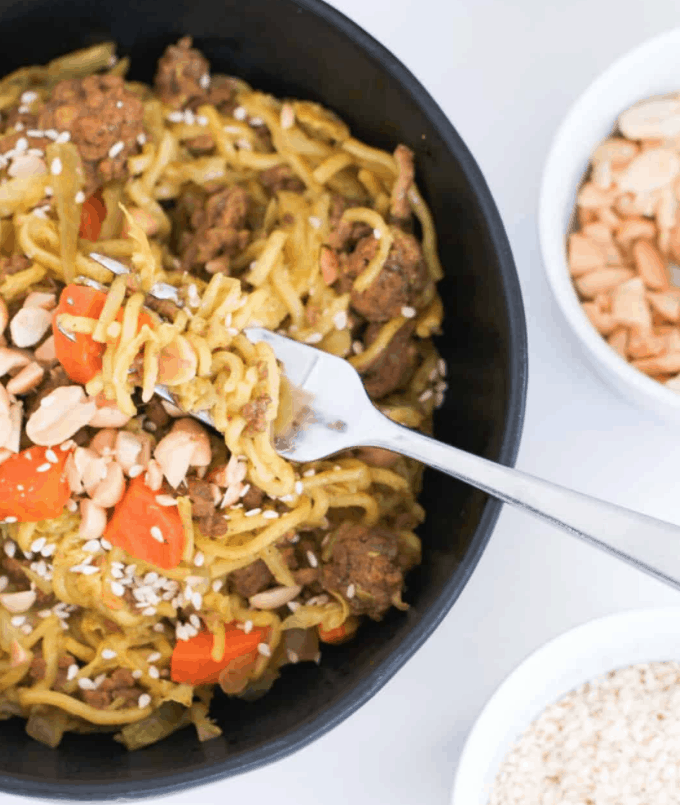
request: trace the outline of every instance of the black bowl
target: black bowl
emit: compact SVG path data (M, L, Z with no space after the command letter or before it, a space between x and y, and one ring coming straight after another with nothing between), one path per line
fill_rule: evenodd
M111 38L119 42L120 53L132 56L132 77L149 81L165 45L190 33L217 71L240 75L256 87L280 95L311 99L329 106L348 122L355 136L389 150L402 141L415 149L418 182L434 213L440 239L440 254L448 275L440 287L446 307L445 330L438 345L449 366L449 393L435 425L437 438L505 464L513 464L519 444L524 409L527 366L526 330L518 280L504 229L484 179L464 143L424 88L390 53L348 19L318 0L231 0L0 0L0 76L23 64L40 63L70 50ZM325 649L321 666L288 667L269 695L254 703L220 699L213 710L225 736L201 745L189 729L143 751L127 753L106 736L67 736L55 751L29 740L19 719L0 726L0 789L26 795L84 799L155 795L249 770L298 750L345 719L377 692L431 634L459 596L480 557L499 514L501 504L444 475L428 472L422 500L429 513L422 530L423 564L408 576L409 613L391 612L382 623L368 623L349 645Z

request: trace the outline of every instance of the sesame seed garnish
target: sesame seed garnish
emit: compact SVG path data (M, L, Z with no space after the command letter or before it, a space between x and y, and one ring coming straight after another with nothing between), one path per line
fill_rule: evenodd
M266 519L278 519L280 515L277 511L273 510L267 510L263 512L263 517Z
M20 137L17 141L14 147L16 151L21 152L28 150L28 140L24 137Z
M18 518L14 516L9 516L4 519L4 520L0 521L0 523L6 524L10 524L18 522Z
M323 335L319 332L310 334L305 340L305 343L311 345L319 343L323 339Z
M122 597L125 593L125 588L120 582L116 581L111 581L110 586L111 592L118 597Z
M200 77L199 82L199 86L203 89L207 89L210 85L210 77L208 73L205 73Z
M55 141L57 143L64 143L69 142L71 138L71 134L67 131L63 131L58 134Z
M199 551L195 554L194 559L194 565L198 567L204 566L203 565L205 560L204 555L203 553Z
M162 655L160 652L156 651L148 655L147 660L148 663L154 663L161 659Z
M233 117L237 120L241 121L245 119L247 115L247 112L245 108L241 106L234 108Z
M316 470L312 468L308 470L307 470L302 473L303 477L308 478L306 477L311 477L315 476L316 472Z
M15 542L8 540L4 544L4 549L5 553L9 558L13 558L15 556L17 547Z
M158 526L152 526L150 529L150 533L153 538L160 543L164 542L163 534Z
M306 554L309 564L312 568L314 568L318 567L318 562L317 558L313 552L311 551L307 551Z
M51 466L50 462L46 462L38 467L36 471L39 472L45 472L50 470Z
M169 122L178 123L184 121L184 116L183 112L178 111L174 111L167 114L167 119Z
M84 191L80 190L76 193L75 198L75 203L78 204L82 204L85 200L85 196Z
M304 486L302 481L296 481L295 486L295 492L298 496L302 494L304 489Z
M100 537L100 544L103 549L108 551L112 550L112 544L106 539L102 537L101 539Z
M148 693L144 693L139 696L138 703L139 709L143 709L150 705L151 701L151 697Z
M418 398L419 403L420 402L425 402L433 396L433 390L431 389L427 389L421 393Z
M108 152L109 158L113 159L119 155L123 150L125 146L124 141L118 141L113 145L112 145Z
M289 649L287 651L287 656L290 662L294 664L295 664L300 661L299 660L299 656L293 651Z
M322 223L321 219L316 216L309 216L308 221L311 226L316 229L318 229L321 227Z
M299 603L294 601L291 601L287 603L288 608L293 612L297 611L299 609L300 605Z
M24 124L20 121L15 124L15 129L18 131L22 131L24 128Z
M157 611L155 607L151 606L149 606L142 610L142 615L147 616L153 616L157 614Z
M212 582L212 590L215 592L219 592L222 588L224 583L223 580L218 579Z
M47 450L46 449L45 456L47 460L48 461L52 463L57 463L58 462L58 458L55 452L51 448Z
M260 654L267 657L271 657L271 650L268 644L264 643L259 643L257 649Z
M346 596L348 599L352 599L355 595L355 584L351 584L347 587L346 592Z
M61 160L57 156L52 162L50 167L50 171L52 175L57 175L61 174L62 170L62 164Z
M46 539L44 536L35 540L31 543L30 550L33 552L40 552L46 543Z
M45 137L46 137L53 140L56 140L59 134L57 130L53 129L47 129L44 131Z
M445 378L447 371L447 366L445 360L441 357L437 362L437 368L440 376Z
M93 566L87 565L83 563L83 564L71 567L71 572L80 573L84 575L91 575L98 572L99 568Z
M56 544L52 543L44 545L40 552L43 557L47 558L51 556L55 553L56 549Z
M141 133L137 135L137 143L140 145L144 145L146 142L146 135L143 133Z
M100 543L97 539L93 539L86 542L82 547L84 551L91 553L95 553L99 551L101 547Z
M197 115L196 118L196 123L201 126L207 126L209 122L208 118L203 115Z
M143 675L143 673L141 669L136 669L131 672L132 677L135 679L140 679Z
M123 103L123 102L119 100L119 101L116 102L116 107L118 108L122 108L124 104Z
M190 624L196 628L200 628L201 623L200 619L197 614L192 613L189 617L189 620Z
M245 517L250 517L258 515L262 512L262 508L255 508L245 512Z
M102 650L101 655L103 659L108 660L113 659L117 657L117 653L114 649L106 648Z
M79 671L79 666L74 663L69 666L67 673L67 680L72 681L77 675Z
M11 618L10 623L14 626L20 626L24 624L26 620L26 615L16 615Z
M38 99L38 94L34 91L26 91L21 94L20 100L22 104L29 104L33 102Z
M159 670L156 666L152 665L151 665L148 670L148 675L152 678L157 680L160 676Z
M78 685L81 689L86 690L95 690L96 686L94 681L86 677L78 679Z
M346 311L340 311L334 315L333 320L334 325L337 330L342 330L346 328L348 323L348 317Z
M300 536L299 534L295 534L288 540L290 544L297 544L300 540Z
M39 618L44 619L49 617L53 614L51 609L42 609L44 610L40 610L37 614Z

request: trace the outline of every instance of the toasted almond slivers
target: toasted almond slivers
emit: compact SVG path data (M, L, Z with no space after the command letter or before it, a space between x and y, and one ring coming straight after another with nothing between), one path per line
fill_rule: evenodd
M38 594L33 590L25 590L19 592L0 594L0 602L6 610L15 614L22 613L28 611L35 602Z
M191 464L195 448L195 444L191 434L185 431L172 431L159 442L154 451L154 457L171 486L176 489L185 477Z
M111 405L97 406L95 413L89 423L91 427L100 428L120 428L125 426L129 421L131 417L120 410L116 404L109 404ZM94 398L91 399L94 404Z
M667 374L675 374L680 372L680 352L674 352L654 357L631 361L633 366L648 375Z
M40 346L35 349L34 354L36 360L41 363L48 364L56 363L57 360L55 347L54 336L50 335Z
M618 242L626 245L632 241L645 238L652 239L656 238L656 226L652 220L640 217L625 218L620 224L615 233L615 237Z
M616 171L620 170L628 164L639 152L639 148L636 143L621 137L613 137L609 138L599 145L593 154L592 159L593 163L604 161L610 162L613 169Z
M96 539L103 535L107 524L107 517L105 509L91 500L86 498L81 500L80 507L81 520L78 533L81 539L85 540Z
M606 268L593 271L574 280L576 287L583 297L590 299L594 299L597 295L612 291L623 283L630 280L634 277L634 272L629 269L621 267L622 268Z
M112 429L102 429L97 432L89 444L89 448L100 455L110 455L114 453L116 441L119 431Z
M676 323L680 320L680 297L672 293L664 293L648 292L647 296L653 311L659 313L662 317L668 321Z
M680 136L680 103L677 98L651 98L640 101L629 108L620 115L618 123L622 133L631 140L639 140L653 138L665 139Z
M11 425L11 431L9 436L2 444L3 448L7 449L13 453L18 453L20 449L23 415L23 404L20 400L11 404L9 413L9 417Z
M602 312L595 302L584 302L582 305L584 311L595 328L603 335L609 335L616 328L617 324L613 317L610 313Z
M117 462L112 461L107 465L105 478L94 488L91 494L93 502L105 509L115 506L122 499L125 489L125 480L122 468Z
M633 359L638 359L658 356L666 350L666 339L650 332L644 333L632 329L629 336L627 351L629 357Z
M44 369L38 362L31 362L26 366L14 377L8 381L6 386L7 390L10 394L18 395L26 393L35 388L41 383L44 376Z
M634 158L624 171L619 175L617 183L619 190L623 192L630 191L638 195L654 191L671 182L680 172L680 159L676 153L669 148L659 147L644 151Z
M597 244L607 245L611 243L613 237L611 228L601 221L597 221L585 225L582 229L581 234L588 239Z
M126 474L130 472L131 468L138 463L138 459L142 451L142 440L135 434L125 431L118 431L115 443L115 452L116 460Z
M252 607L256 609L269 610L277 609L297 597L302 589L300 585L295 585L289 587L283 586L275 587L254 595L249 598L249 602Z
M635 264L640 276L647 287L651 290L661 291L666 290L669 286L668 278L665 267L665 261L654 245L647 240L637 240L632 247L632 253Z
M581 188L578 193L577 202L580 207L588 209L597 209L605 207L610 207L617 195L615 191L609 190L604 190L596 185L592 182L586 182Z
M76 433L80 428L89 424L96 411L95 403L86 401L83 389L79 386L64 386L58 388L42 399L40 407L30 416L26 423L26 434L35 444L43 446L50 446L64 442Z
M617 322L624 325L637 328L638 332L650 332L652 325L650 308L646 298L644 284L641 278L635 277L619 285L612 293L612 315Z
M209 436L207 430L194 419L189 417L184 417L176 421L173 426L172 433L180 432L189 434L194 444L194 451L191 457L191 466L198 467L207 467L211 461L212 455Z
M146 485L153 491L158 491L161 489L163 482L163 471L159 463L155 459L151 459L148 463L147 469L144 477Z
M607 342L622 358L627 359L627 354L628 332L625 327L620 327L608 337Z
M39 343L50 327L52 322L52 316L50 312L38 307L23 307L15 314L10 323L10 333L13 343L19 348L31 347Z

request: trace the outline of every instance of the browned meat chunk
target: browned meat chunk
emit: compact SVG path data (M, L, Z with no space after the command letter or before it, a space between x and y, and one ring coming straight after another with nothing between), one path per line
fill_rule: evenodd
M63 691L67 681L67 675L69 667L76 662L74 657L69 654L64 654L59 657L57 677L52 688L57 691ZM44 679L46 671L46 663L40 652L34 656L29 669L29 676L36 682Z
M231 584L235 591L245 598L249 598L259 592L266 589L273 584L274 579L267 566L260 558L246 567L230 572L229 577Z
M258 487L251 484L250 487L246 493L242 498L242 503L246 509L260 508L265 498L265 493L260 489Z
M184 107L192 101L205 98L206 93L210 80L209 71L210 67L208 61L199 50L192 48L192 37L186 36L179 40L177 44L168 46L164 54L159 61L154 81L154 86L162 101L176 108Z
M31 261L23 255L17 254L12 255L12 256L0 259L0 281L5 279L7 276L16 274L30 267Z
M396 224L407 222L411 219L411 210L408 198L408 192L413 184L414 176L413 151L401 144L395 148L394 157L398 167L398 175L392 190L390 205L390 213Z
M209 154L212 152L215 146L215 142L213 138L210 134L203 134L190 139L185 142L187 148L193 156L199 156Z
M405 385L410 378L416 365L418 353L417 347L412 337L414 326L413 322L406 322L397 332L387 346L372 363L362 370L362 379L367 392L372 399L380 399ZM376 323L369 326L364 337L368 347L376 338L382 326Z
M300 193L305 190L305 185L294 173L288 165L280 165L263 171L259 176L259 180L269 191L273 195L282 190Z
M27 560L20 560L16 558L3 555L0 560L0 564L3 574L9 577L10 582L16 586L21 586L26 582L27 578L24 569L28 564Z
M365 614L378 621L401 591L403 584L403 572L399 565L397 537L392 533L379 527L369 528L357 523L344 522L335 535L330 562L323 565L322 578L325 589L342 594L347 600L351 611L356 615ZM350 587L349 598L346 592Z
M228 523L223 514L215 510L211 514L198 518L197 523L200 531L205 537L212 538L222 536L227 533L228 527Z
M413 236L393 227L394 241L382 270L374 282L363 292L351 291L351 306L369 321L382 322L401 315L403 308L416 307L420 295L428 281L428 272L419 243ZM372 235L359 241L355 249L342 263L341 289L345 291L350 289L354 280L361 274L378 250L378 240Z
M237 81L227 76L221 75L214 75L211 79L210 84L205 102L216 107L221 114L230 115L233 111L236 105L235 97L238 86Z
M329 214L330 233L326 244L336 251L345 251L354 247L359 240L371 234L372 228L363 223L354 223L340 220L345 210L357 205L349 202L342 196L336 194L332 196Z
M248 422L245 432L251 434L264 431L266 423L265 416L268 408L271 402L271 398L265 394L248 403L241 408L241 413Z
M119 700L124 708L136 706L139 698L144 690L137 685L129 669L117 669L110 676L103 680L97 689L81 691L82 697L86 703L98 709L104 709L110 706L115 700Z
M164 409L159 398L154 396L146 405L144 412L148 423L153 423L153 427L150 428L151 432L156 433L167 426L171 419L170 415Z
M203 206L198 198L193 199L190 224L195 233L182 244L182 264L185 270L204 267L207 263L218 258L235 256L248 244L250 233L245 227L249 204L249 197L247 192L238 185L218 191L209 197Z
M215 505L210 483L204 480L197 478L188 478L187 481L188 490L192 505L192 513L194 517L198 519L211 516L215 511Z
M170 299L159 299L148 293L145 298L145 306L157 313L163 318L173 322L180 308Z
M104 183L113 179L124 179L127 175L126 163L129 156L139 151L138 137L144 133L143 117L144 109L142 101L127 89L121 77L108 75L92 75L82 79L70 79L59 82L39 116L39 128L70 132L72 140L78 147L86 172L86 194L91 193Z

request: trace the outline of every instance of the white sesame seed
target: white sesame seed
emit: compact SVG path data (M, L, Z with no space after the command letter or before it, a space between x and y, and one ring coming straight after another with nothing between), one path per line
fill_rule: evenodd
M165 507L173 506L177 505L177 500L173 496L165 494L159 494L161 495L156 495L155 499L158 505Z
M112 581L110 584L110 588L113 594L118 597L122 597L125 593L125 587L117 581Z
M100 542L96 538L88 541L82 546L83 550L90 553L94 553L98 552L101 548Z
M218 592L222 589L224 582L223 580L218 579L212 582L212 589L214 592Z
M198 567L204 566L203 565L205 560L204 555L203 553L199 551L195 554L194 559L194 565Z
M311 226L316 229L318 229L321 227L322 223L321 219L316 216L309 216L308 221Z
M51 543L44 546L40 552L43 557L48 558L54 554L56 550L56 543Z
M160 676L159 670L156 666L152 665L151 665L148 670L148 675L152 678L157 680Z
M314 568L318 567L318 560L314 553L311 551L307 551L306 554L309 564L312 568Z
M85 196L84 191L80 190L76 193L75 198L75 203L78 204L82 204L85 200Z
M419 403L420 402L425 402L433 396L433 390L431 389L427 389L421 393L418 398Z
M441 357L437 362L437 368L440 376L445 377L447 373L447 366L445 360Z
M243 623L242 627L245 634L249 634L252 630L253 628L253 624L252 620L247 620Z
M210 76L208 73L204 73L199 80L199 86L203 89L207 89L210 85Z
M143 676L143 672L139 669L136 669L131 672L131 676L135 679L139 679Z
M153 538L158 542L163 543L164 541L163 535L160 528L157 526L152 526L150 529L150 533Z
M245 119L247 115L247 112L245 108L241 106L234 108L233 117L237 120L241 121Z
M128 476L131 478L135 478L139 476L144 470L143 465L133 465L128 472Z
M46 197L50 197L53 196L54 191L52 187L47 185L44 189L44 193Z
M194 592L191 598L192 603L194 607L197 611L201 609L203 601L202 595L198 592Z
M123 150L125 146L124 142L118 141L112 145L108 152L109 158L113 159L119 155Z
M152 627L154 632L160 633L165 631L165 627L163 623L157 623Z
M106 539L102 537L101 539L100 537L100 544L103 549L108 551L112 550L112 544Z
M139 696L138 703L138 708L143 709L150 705L151 701L151 697L148 693L144 693Z
M59 134L57 130L53 129L47 129L44 131L45 137L46 137L53 140L56 140Z
M269 657L271 656L271 650L268 644L264 643L259 643L257 648L259 653L264 656Z
M53 614L51 609L42 609L44 610L40 610L37 614L39 618L44 619L49 617Z
M59 156L52 161L50 168L51 175L57 175L61 174L63 166Z
M122 101L117 101L116 103L116 107L118 108L122 108L124 104L123 103Z
M113 659L117 657L117 653L114 649L106 648L102 650L101 655L103 659L108 660Z
M305 343L312 345L319 343L323 339L323 335L317 332L311 334L305 338Z
M22 104L30 104L39 98L37 93L33 91L26 91L21 94L20 100Z
M351 584L347 587L346 592L346 596L348 599L352 599L355 595L355 584Z
M347 327L348 321L348 316L345 310L339 312L334 315L333 320L334 325L337 330L343 330Z
M67 680L72 681L77 676L79 671L79 666L74 663L69 666L67 673Z
M146 135L143 133L141 133L137 135L137 143L140 145L144 145L146 142Z
M203 115L197 115L196 118L196 123L199 125L204 127L208 125L209 121L207 117Z
M317 471L313 468L307 470L302 473L302 476L306 478L309 477L314 477Z
M160 652L156 651L148 655L147 660L148 663L154 663L161 659L162 655Z
M91 575L96 573L100 570L96 567L84 564L72 567L70 571L80 573L84 575Z
M20 626L24 624L26 620L26 615L16 615L11 618L10 623L14 626Z
M407 318L412 318L416 316L417 312L414 307L407 306L401 307L401 315Z
M190 624L196 628L200 628L201 624L200 618L195 614L193 613L189 616L189 620Z
M24 128L24 124L20 121L15 124L15 129L18 131L22 131Z
M17 141L14 147L17 152L22 152L28 150L28 140L24 137L20 137Z
M151 606L147 607L142 610L142 615L151 617L157 614L157 611L155 607Z
M31 543L30 550L33 552L40 552L46 543L46 539L44 536L35 540Z
M288 608L293 612L297 611L298 610L300 606L299 602L293 601L291 601L287 603Z
M9 558L13 558L15 556L17 547L15 542L8 540L4 544L4 549L5 553Z
M302 494L304 490L304 487L303 482L298 480L295 484L295 492L298 496Z
M39 472L45 472L50 470L51 466L52 465L48 462L39 466L36 471Z
M81 689L86 690L95 690L96 688L95 682L93 680L86 677L78 679L78 685Z
M55 141L57 143L64 143L69 142L71 138L71 134L67 131L63 131L58 134Z
M255 508L245 512L245 517L250 517L258 515L262 512L262 508Z
M380 240L382 236L382 233L380 229L375 228L373 231L373 236L376 240Z

